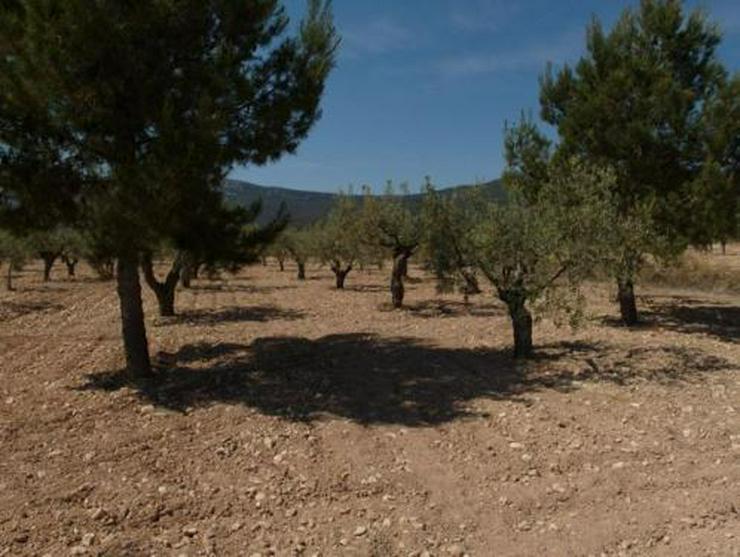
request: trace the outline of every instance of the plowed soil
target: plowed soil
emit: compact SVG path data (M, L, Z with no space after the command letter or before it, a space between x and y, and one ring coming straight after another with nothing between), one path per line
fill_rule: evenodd
M157 381L135 382L122 373L117 300L112 283L98 282L83 268L75 281L60 276L43 285L38 267L30 267L17 280L19 291L0 295L0 556L43 555L169 556L182 555L530 556L535 555L740 555L740 300L730 294L640 288L645 324L630 331L619 325L608 285L591 288L588 323L576 333L543 319L534 326L538 356L528 364L513 362L508 315L489 292L464 305L458 295L437 295L432 280L413 268L404 311L389 310L386 271L352 271L345 291L335 291L330 271L313 267L304 283L271 264L214 280L198 279L192 289L178 291L176 318L157 318L153 297L145 290L151 348L158 361Z

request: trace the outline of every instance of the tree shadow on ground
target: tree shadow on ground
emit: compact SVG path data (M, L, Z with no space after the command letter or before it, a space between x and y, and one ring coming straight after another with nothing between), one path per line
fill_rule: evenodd
M502 305L490 303L476 303L472 302L467 304L463 302L447 300L433 299L409 304L405 309L411 314L417 317L424 318L453 317L462 317L466 316L481 317L487 317L506 316L506 311Z
M253 294L266 294L282 290L291 289L295 289L296 285L263 286L259 286L248 284L240 284L231 282L220 282L202 283L191 285L189 289L195 292L201 291L204 292L241 292Z
M36 302L18 302L10 300L0 301L0 321L6 321L27 315L27 314L51 311L59 311L65 308L63 305L46 301Z
M740 342L740 306L720 305L716 304L688 305L684 300L657 303L652 303L649 312L649 316L659 327L689 334L702 333L727 342Z
M652 296L643 298L644 308L640 313L640 322L630 328L643 329L659 329L673 331L688 334L705 334L726 342L740 342L740 306L718 304L711 301L679 296ZM626 327L621 320L611 315L601 320L603 324L616 327Z
M306 314L300 310L285 309L269 305L246 307L238 306L213 310L209 309L199 310L185 310L173 317L164 319L158 324L161 326L173 324L208 325L216 325L220 323L237 322L264 322L276 320L284 320L291 321L305 318Z
M344 290L347 291L365 293L389 292L389 287L385 285L369 284L346 284ZM352 280L348 276L348 281Z
M648 363L648 368L638 371L635 363L641 358L638 352L625 357L632 366L625 372L621 361L598 360L608 347L583 343L560 343L542 347L534 360L525 365L514 361L508 350L444 348L426 345L414 338L383 338L368 333L330 335L314 340L295 337L269 337L257 339L251 345L233 344L193 344L185 346L176 354L174 367L159 370L155 378L144 381L132 378L123 372L92 374L80 389L113 391L125 386L134 388L146 401L174 410L181 411L218 402L245 405L265 413L299 421L319 420L328 416L338 416L363 424L379 423L412 426L430 425L481 416L466 403L476 398L503 399L526 402L526 394L546 389L566 392L579 388L584 381L605 381L620 384L638 376L647 380L674 381L728 368L728 362L691 351L677 352L677 362Z

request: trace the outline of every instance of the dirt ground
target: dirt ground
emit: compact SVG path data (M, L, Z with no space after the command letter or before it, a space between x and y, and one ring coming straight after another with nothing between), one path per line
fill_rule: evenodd
M386 272L351 272L346 291L334 291L329 270L312 268L305 283L272 265L252 267L224 280L200 280L177 296L178 318L158 319L153 297L146 291L149 336L159 364L157 383L133 383L118 371L122 367L117 304L113 284L97 282L84 269L77 280L40 281L40 268L30 267L18 280L19 292L0 294L0 556L42 555L175 556L217 555L398 556L664 555L669 556L740 555L740 300L731 294L639 288L646 324L631 331L620 326L608 287L593 287L587 325L576 333L544 319L534 327L538 356L531 364L515 364L510 356L510 327L503 307L488 293L465 307L457 295L437 295L432 282L414 268L404 311L389 311ZM740 259L740 249L725 257Z

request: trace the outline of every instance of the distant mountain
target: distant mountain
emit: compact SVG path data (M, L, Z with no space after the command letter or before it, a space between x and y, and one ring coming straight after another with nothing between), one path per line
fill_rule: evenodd
M327 214L332 205L337 194L296 190L287 188L262 186L239 180L227 179L224 185L224 194L227 202L237 205L247 206L258 199L262 199L262 211L257 223L263 224L275 216L281 204L284 202L291 217L291 223L300 226L312 223L320 219ZM492 200L501 200L505 198L506 193L500 180L495 180L480 185ZM456 191L474 187L469 184L440 190L441 194L451 194ZM415 205L421 202L421 194L412 194L404 197L408 202Z

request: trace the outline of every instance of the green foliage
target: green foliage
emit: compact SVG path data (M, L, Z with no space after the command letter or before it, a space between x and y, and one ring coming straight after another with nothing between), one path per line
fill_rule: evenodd
M707 157L698 175L692 184L692 205L697 216L695 228L692 235L697 244L706 246L716 241L725 242L732 238L737 237L740 232L738 221L740 217L740 74L736 74L725 82L717 95L705 105L703 116L704 120L703 136Z
M4 9L0 18L1 47L0 70L0 140L3 144L4 188L11 190L21 209L35 210L34 199L44 195L82 201L85 226L98 228L118 254L152 249L163 238L177 236L195 207L219 185L224 174L234 163L263 163L295 149L319 115L318 103L338 45L328 5L313 0L296 37L285 37L288 20L278 2L250 0L232 2L158 1L138 3L70 1L55 4L53 11L45 0L24 0ZM54 165L69 172L69 188L45 180ZM34 161L45 179L23 181Z
M691 183L706 156L701 142L702 106L713 98L724 76L724 71L715 54L720 35L699 10L685 15L679 0L643 0L637 12L627 8L612 30L606 33L597 19L588 27L587 54L572 68L567 65L555 74L550 67L542 78L540 95L543 119L557 127L565 157L575 154L586 157L594 163L613 167L616 176L615 199L621 212L628 215L636 204L646 201L652 206L654 222L666 233L680 238L691 231L693 219L691 205L686 203Z
M349 195L341 193L336 199L333 206L324 220L318 224L315 233L315 244L317 257L324 263L329 265L334 269L342 269L351 268L360 256L361 235L360 220L360 208L358 202Z
M281 240L284 244L291 257L297 264L304 265L316 254L316 235L315 228L311 227L306 227L302 228L288 228L281 236Z
M247 215L223 208L220 189L225 175L236 164L262 164L294 151L320 115L319 102L327 76L333 66L338 42L328 2L310 0L307 14L295 37L286 35L289 22L281 3L271 0L202 1L198 0L152 0L147 2L15 0L4 4L0 14L0 199L10 211L29 218L50 211L43 200L58 199L63 206L73 205L76 225L95 239L96 250L118 259L118 287L128 370L142 375L151 373L137 270L141 255L156 249L163 240L200 252L204 237L215 243L204 252L221 251L233 240L231 247L244 248L242 232ZM196 239L185 231L205 223L207 233Z
M422 253L425 266L434 272L437 279L438 291L450 291L456 287L466 294L473 294L479 291L477 276L477 255L473 243L473 224L481 221L487 204L484 194L477 188L462 190L451 195L441 195L429 183L426 188L422 208L422 228L423 232Z
M486 216L473 232L473 242L482 272L492 283L503 301L513 294L523 294L528 304L534 304L544 299L552 305L553 295L561 289L570 294L601 265L604 255L611 246L605 227L613 213L610 191L615 181L614 174L575 159L571 159L567 164L558 165L542 185L533 203L516 196L509 205L490 205ZM574 316L579 314L579 307L569 308Z
M0 266L7 264L6 275L6 290L13 290L12 276L14 271L20 270L31 255L32 249L27 240L17 236L6 230L0 229Z
M400 195L396 195L397 191L391 182L387 182L383 195L377 196L373 195L369 188L364 188L362 210L362 236L365 242L385 250L390 255L394 256L399 252L413 253L419 245L422 239L422 230L420 213L411 209L402 199L408 192L408 187L405 183L400 186Z
M548 178L549 165L552 154L552 143L539 130L530 115L521 114L520 121L512 126L506 125L504 135L505 158L507 162L507 168L504 174L503 178L508 188L519 192L532 201L536 198L539 188Z
M8 264L13 268L17 270L21 269L30 256L32 249L28 241L13 234L5 230L0 230L0 264Z
M583 301L579 285L604 263L603 258L613 247L614 237L605 231L608 224L614 221L614 206L611 193L616 179L613 173L599 168L578 159L550 163L546 180L535 189L524 192L515 190L506 204L493 203L472 191L466 199L444 202L431 191L428 197L427 220L435 228L430 239L431 261L436 275L441 282L455 280L455 274L479 270L494 287L497 295L508 307L514 329L515 355L528 356L532 349L531 330L532 324L531 311L548 312L556 317L567 316L572 325L576 325L582 313Z

